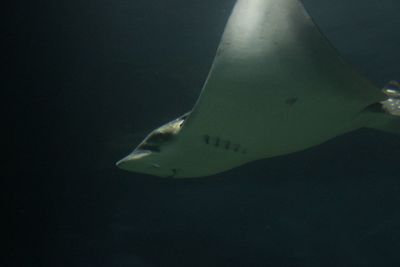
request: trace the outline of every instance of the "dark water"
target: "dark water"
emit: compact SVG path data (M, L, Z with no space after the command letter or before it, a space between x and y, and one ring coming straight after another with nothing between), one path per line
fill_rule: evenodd
M190 110L197 97L209 68L221 34L234 1L139 0L73 1L28 1L16 3L16 9L8 14L12 23L3 33L6 46L2 56L7 66L5 88L15 106L4 113L13 130L11 159L16 159L10 171L6 168L3 201L7 216L2 216L6 226L6 239L2 266L326 266L400 266L400 137L369 130L362 130L334 139L323 145L301 153L253 163L210 178L187 180L166 180L120 171L114 167L114 162L132 149L149 130ZM330 1L304 0L306 6L323 31L347 60L379 86L383 86L388 80L400 78L400 2L396 0L342 0Z

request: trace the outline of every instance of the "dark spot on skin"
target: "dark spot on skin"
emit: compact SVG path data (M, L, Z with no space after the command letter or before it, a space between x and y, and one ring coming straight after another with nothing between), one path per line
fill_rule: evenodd
M210 136L206 135L204 137L204 142L207 144L209 144L210 140Z
M146 150L155 152L159 152L161 151L159 146L150 144L144 144L139 147L138 148L142 150Z
M236 145L234 149L235 153L236 152L239 150L240 146L241 145Z
M219 147L220 142L220 138L217 137L215 142L215 146L218 147Z
M159 132L152 134L146 141L146 143L153 143L157 144L166 142L172 139L174 135L175 134L169 133L164 133Z
M298 99L297 97L293 97L291 98L287 98L285 101L286 104L290 106L294 105L298 100Z
M240 144L235 144L233 143L229 140L224 140L218 137L211 137L208 135L204 135L203 138L205 144L212 144L217 148L223 148L227 150L231 150L235 152L238 152L242 154L246 154L247 153L247 149L242 147Z
M230 147L231 142L230 141L226 141L226 143L224 147L226 147L224 148L228 150Z

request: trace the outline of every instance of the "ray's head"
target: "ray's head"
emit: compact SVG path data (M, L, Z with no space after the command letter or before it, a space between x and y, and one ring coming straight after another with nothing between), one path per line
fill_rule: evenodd
M188 113L152 131L131 153L116 163L117 167L124 170L132 172L146 174L160 177L181 178L189 178L210 176L233 168L241 165L256 158L253 154L249 153L249 148L245 142L239 142L227 135L221 136L215 132L199 127L193 129L193 118L188 118Z
M181 167L177 165L178 161L174 153L174 144L179 133L188 114L186 114L162 126L151 132L137 147L134 151L116 163L116 166L121 169L133 172L143 173L163 177L176 177Z

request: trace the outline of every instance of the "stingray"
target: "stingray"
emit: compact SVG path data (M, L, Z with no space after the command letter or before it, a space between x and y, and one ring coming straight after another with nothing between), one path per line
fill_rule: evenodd
M302 5L298 0L238 0L227 23L209 74L197 102L191 111L152 131L137 147L132 153L117 162L117 166L124 170L158 176L179 178L209 176L240 166L248 162L287 154L303 150L322 143L334 137L364 127L368 127L400 134L400 86L395 80L382 90L373 85L342 60L336 51L318 29Z

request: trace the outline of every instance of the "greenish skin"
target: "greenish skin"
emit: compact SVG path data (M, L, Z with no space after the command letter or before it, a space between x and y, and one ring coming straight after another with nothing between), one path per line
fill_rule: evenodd
M400 125L399 118L380 112L366 112L367 107L389 99L384 93L358 74L342 60L320 32L298 0L238 0L228 22L207 80L199 98L193 109L189 114L153 131L132 153L117 163L118 167L125 170L159 176L179 178L209 176L244 164L251 161L292 153L320 144L336 136L363 127L384 128L388 125Z

